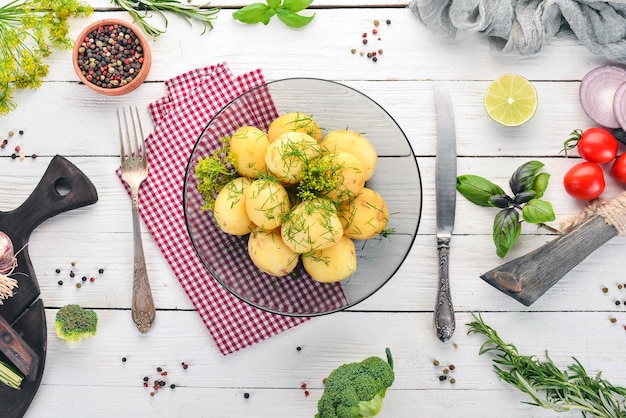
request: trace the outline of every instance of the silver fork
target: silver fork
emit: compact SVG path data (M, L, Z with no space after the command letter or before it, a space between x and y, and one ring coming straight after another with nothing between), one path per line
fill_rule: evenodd
M147 272L142 242L138 210L138 193L141 185L148 175L146 151L143 132L137 108L129 107L128 112L123 108L117 110L117 115L119 130L121 165L121 173L123 181L128 185L131 191L134 250L134 262L132 304L131 310L133 322L141 333L147 333L151 328L155 319L155 307Z

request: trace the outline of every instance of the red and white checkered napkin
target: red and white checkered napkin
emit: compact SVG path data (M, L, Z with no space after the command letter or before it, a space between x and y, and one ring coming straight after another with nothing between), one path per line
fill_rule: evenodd
M308 319L274 315L248 305L233 296L211 277L197 255L187 234L183 210L182 191L187 162L195 142L212 117L227 103L247 90L264 83L261 71L257 70L234 77L225 63L185 73L166 82L168 95L151 104L150 109L156 129L145 139L149 158L149 176L142 188L140 195L140 213L146 225L216 343L221 353L225 355L246 347L299 324Z

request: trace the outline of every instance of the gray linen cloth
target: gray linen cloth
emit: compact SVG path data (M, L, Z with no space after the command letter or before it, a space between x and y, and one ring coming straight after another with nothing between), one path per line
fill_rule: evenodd
M448 38L455 38L457 30L485 34L503 53L532 54L538 52L544 44L561 31L572 32L583 45L587 46L592 52L614 61L626 63L626 0L608 1L586 0L411 0L408 7L430 30Z

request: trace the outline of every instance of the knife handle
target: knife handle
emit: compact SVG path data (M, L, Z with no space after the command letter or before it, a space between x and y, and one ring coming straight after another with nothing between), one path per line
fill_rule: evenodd
M37 368L39 357L34 351L11 326L1 315L0 317L0 352L2 352L25 376L29 376Z
M453 334L455 329L455 315L450 290L450 284L448 272L450 245L450 238L446 239L438 239L437 245L439 260L439 279L436 304L434 315L434 325L437 336L443 343L449 340Z

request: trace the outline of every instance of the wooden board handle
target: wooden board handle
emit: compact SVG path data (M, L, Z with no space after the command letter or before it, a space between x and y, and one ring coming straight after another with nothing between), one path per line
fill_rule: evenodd
M617 230L612 225L608 224L602 216L596 215L562 235L539 248L523 256L506 263L480 276L484 280L496 288L527 306L533 303L572 269L590 255L591 253L618 234Z

